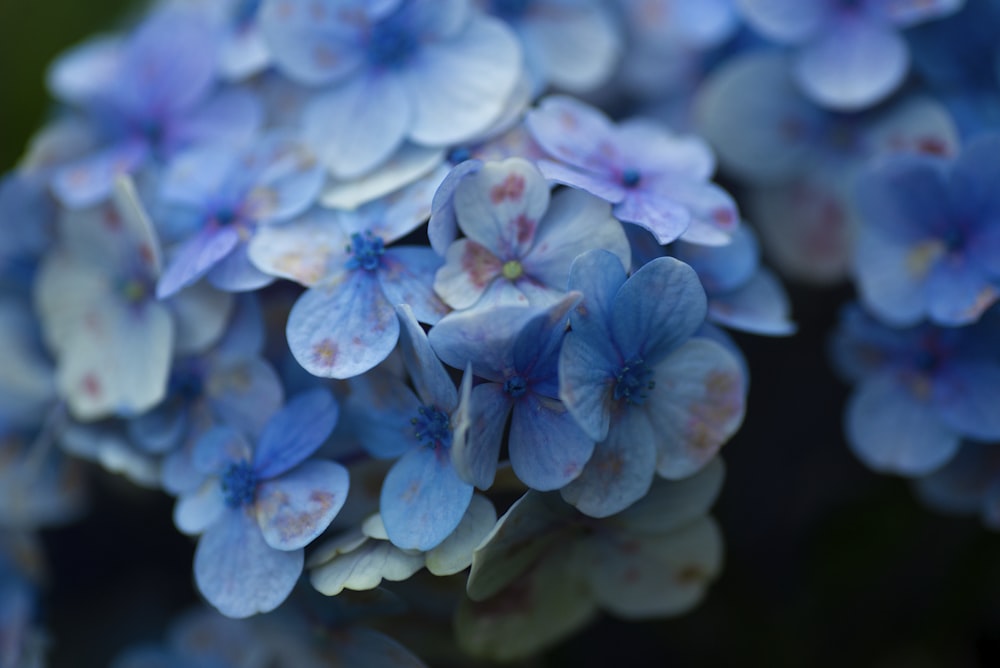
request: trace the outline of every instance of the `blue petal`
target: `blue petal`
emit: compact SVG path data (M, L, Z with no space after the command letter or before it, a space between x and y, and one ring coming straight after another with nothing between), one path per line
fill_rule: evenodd
M448 373L432 349L423 330L417 321L411 309L406 304L395 307L401 327L400 337L400 350L419 398L426 404L447 412L453 411L458 402L458 393Z
M1000 400L1000 365L986 360L967 361L963 360L947 364L936 374L933 390L933 404L944 423L965 437L987 441L1000 440L1000 411L996 410Z
M390 540L400 548L427 551L441 543L459 524L472 498L473 486L461 480L452 467L448 450L418 447L406 454L394 465L385 478L380 499L380 511Z
M432 203L432 211L428 226L428 236L431 246L438 255L444 256L447 249L457 236L458 227L453 198L455 190L464 178L471 174L475 174L484 164L478 160L466 160L453 168L441 183L434 195Z
M273 277L260 271L248 258L248 244L242 243L234 247L233 251L218 261L207 273L207 280L218 289L229 292L240 292L257 290L268 285L273 281Z
M290 594L302 571L304 560L303 550L283 551L274 549L267 545L251 513L236 509L227 511L220 520L201 536L196 549L194 561L195 579L199 590L211 604L227 617L242 618L277 608Z
M186 407L183 402L168 396L165 401L158 406L128 422L127 430L131 439L137 447L151 454L162 454L170 450L179 443L189 426L188 417Z
M169 132L167 151L207 142L220 143L234 147L244 145L254 137L262 125L264 112L259 100L249 91L240 89L227 89L216 94L190 112L175 120Z
M578 476L594 452L594 441L585 434L572 416L561 402L531 393L514 406L508 446L511 464L517 477L530 488L545 491L559 489Z
M216 426L202 434L194 446L192 462L195 470L205 475L210 475L222 472L230 463L244 461L249 462L252 455L251 447L241 433L229 426Z
M330 392L323 387L301 393L290 400L285 407L271 418L262 431L254 459L254 469L257 476L263 480L275 477L302 462L320 447L334 429L339 416L339 406Z
M394 305L405 304L409 305L418 321L434 325L450 310L435 293L433 287L435 274L442 264L441 258L428 247L397 246L387 250L382 257L382 265L378 273L378 279L387 300Z
M199 282L176 294L163 303L169 308L175 327L174 350L177 355L188 355L204 353L208 348L219 340L223 333L231 311L233 302L232 295L216 290L206 283Z
M171 296L199 279L236 248L240 241L240 231L235 227L224 227L208 226L176 249L157 284L157 297L163 299Z
M305 463L277 478L264 482L258 487L255 505L257 521L266 543L276 550L293 550L304 547L325 531L342 507L347 497L349 486L348 472L344 467L331 461L316 460Z
M380 367L366 374L351 379L350 384L351 391L345 400L343 420L364 449L374 457L382 459L398 457L416 444L415 430L410 420L418 414L421 403L411 389L399 378Z
M219 480L215 477L211 477L203 482L197 489L188 492L178 498L174 506L173 517L174 523L178 530L189 535L196 535L202 533L223 516L227 509Z
M487 489L492 485L497 468L504 431L513 401L509 395L504 392L502 386L496 383L484 383L472 389L469 434L469 438L455 439L451 452L451 460L457 474L465 481L483 490Z
M946 426L926 402L919 399L892 377L880 375L862 383L849 400L846 410L845 427L848 444L855 455L871 468L877 471L912 476L927 474L940 467L955 455L960 445L959 435Z
M645 415L639 410L626 410L612 423L607 439L597 444L591 457L580 475L561 489L563 498L582 512L593 517L605 517L620 512L645 495L653 481L656 459L656 450L654 446L656 435Z
M737 0L737 4L748 23L767 37L782 43L794 43L807 38L824 27L831 11L829 3L797 0Z
M526 322L516 322L518 331L510 353L513 369L531 379L532 392L554 397L558 394L558 360L563 340L567 330L571 311L581 302L582 294L578 292L570 292L555 304L542 312L528 311L531 316Z
M206 378L207 396L213 413L223 422L243 430L252 435L258 434L268 419L280 409L284 399L284 390L280 379L270 363L260 358L251 358L214 367Z
M950 254L934 266L927 278L925 291L928 314L933 321L946 325L964 325L974 322L980 318L984 312L1000 298L1000 290L985 276L980 268L972 264L967 258Z
M81 208L94 205L106 199L111 194L116 176L133 172L147 160L149 155L149 147L145 142L133 141L118 144L64 166L56 169L52 178L52 186L53 192L63 205L69 208Z
M665 257L652 260L633 274L616 294L610 318L611 331L618 348L627 360L639 356L649 364L654 364L692 335L704 322L707 311L707 302L704 290L695 273L689 266L673 258Z
M365 372L384 360L395 347L399 336L399 323L391 306L386 300L376 277L363 270L341 274L336 280L318 284L300 296L290 312L286 330L289 346L297 361L311 374L323 377L348 378Z
M709 302L709 319L719 324L742 331L771 336L784 336L793 334L796 330L796 325L789 318L790 305L788 296L778 278L768 270L759 269L747 283L740 288L725 294L712 297Z

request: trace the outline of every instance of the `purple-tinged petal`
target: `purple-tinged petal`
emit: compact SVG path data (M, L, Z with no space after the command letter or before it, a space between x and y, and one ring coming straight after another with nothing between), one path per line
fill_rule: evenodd
M402 457L390 470L384 481L380 499L381 514L388 534L393 544L404 549L430 550L440 544L458 525L472 498L473 486L460 479L453 467L447 450L418 446Z
M573 7L559 8L546 12L542 10L518 26L525 44L531 44L525 57L538 63L544 77L560 88L572 92L583 92L593 89L608 79L616 67L622 46L617 23L610 10L600 3L576 3Z
M569 165L607 175L617 168L621 168L624 161L617 147L612 141L612 123L606 116L595 108L567 96L550 96L543 99L536 110L530 111L526 117L526 124L533 137L548 154ZM540 162L539 167L547 178L561 180L548 174ZM599 193L594 192L597 196L614 201Z
M709 295L728 292L737 289L751 279L758 269L760 253L756 238L747 226L740 226L734 233L729 244L718 247L679 243L672 247L673 256L692 267L696 272L700 281Z
M448 373L433 351L428 341L427 336L417 321L411 308L404 304L396 307L400 329L399 339L402 356L418 396L425 404L446 412L454 410L458 403L458 392Z
M121 143L56 169L52 178L52 188L56 197L68 208L80 208L92 206L104 200L111 194L117 176L133 172L149 158L149 146L140 140Z
M597 444L582 472L561 490L562 497L582 512L593 517L607 517L623 510L645 495L653 480L656 461L656 449L654 445L657 436L643 412L631 407L617 415L605 440Z
M341 272L349 256L345 249L351 242L339 224L336 213L315 208L296 220L280 225L263 227L257 230L248 246L248 255L253 264L261 270L271 275L292 280L306 286L313 286L326 278L334 278L337 272Z
M165 140L167 152L172 153L185 147L203 143L219 143L235 147L241 146L251 141L264 123L264 111L260 102L251 92L241 89L232 89L219 92L189 112L174 121L168 130Z
M326 388L318 388L296 395L277 413L270 419L261 432L254 458L254 473L262 480L273 478L289 470L302 462L318 449L333 431L339 416L339 405Z
M639 357L654 365L693 334L705 320L707 305L705 293L693 269L676 259L665 257L653 260L636 271L617 293L610 316L611 333L617 346L626 359Z
M464 369L470 364L476 376L495 382L503 382L505 370L513 367L509 349L517 332L534 310L517 307L504 307L499 309L458 311L448 315L432 328L428 334L428 340L439 358L453 368ZM537 345L537 341L531 341L527 343Z
M314 98L305 109L303 116L303 139L318 154L333 176L345 179L361 176L387 160L402 144L411 120L413 102L406 96L406 90L394 74L358 76Z
M898 379L883 374L865 381L857 388L848 401L845 418L845 431L851 451L872 470L910 476L927 474L941 467L959 450L960 436L947 426L930 406L919 385L909 388Z
M475 14L455 38L423 44L418 57L401 73L408 99L412 101L413 119L408 131L408 137L418 144L434 146L452 145L471 139L489 127L504 110L507 99L514 92L521 70L521 55L517 40L504 23L496 19Z
M347 378L364 373L386 358L395 347L399 334L399 323L393 308L385 298L376 277L363 269L339 275L335 280L320 283L300 296L290 312L286 330L289 346L298 363L313 375L324 377Z
M398 246L387 250L382 257L382 264L377 276L386 299L394 305L403 304L409 305L418 321L434 325L450 310L434 292L435 274L442 265L441 258L428 247Z
M735 202L730 194L715 184L678 179L666 190L672 199L686 206L691 216L690 223L680 238L686 242L712 246L723 246L729 243L732 236L740 227L740 215Z
M370 233L381 237L388 244L409 234L426 221L430 214L434 192L440 182L436 171L382 198L373 201L354 211L337 211L340 225L348 234L357 233L365 234Z
M537 227L548 209L550 200L549 187L544 178L532 164L520 158L511 158L500 163L492 162L484 164L480 170L463 178L454 191L454 207L459 227L470 240L486 248L503 260L517 259L524 256L533 244Z
M232 251L217 262L206 274L206 278L214 287L226 292L245 292L257 290L266 286L273 282L273 277L259 270L250 260L248 254L248 243L239 243Z
M536 160L536 165L541 173L549 180L583 190L610 203L618 203L627 197L628 191L620 184L602 175L596 175L544 159Z
M760 268L749 281L735 291L710 297L708 305L708 319L716 323L734 329L762 335L775 336L785 336L794 334L797 328L794 322L789 319L790 305L788 296L779 280L768 270Z
M600 248L615 254L626 268L630 265L631 255L628 240L621 225L612 217L607 203L587 193L572 189L563 189L553 195L550 206L538 226L533 245L521 261L526 274L546 285L560 291L566 288L572 263L580 254L595 248Z
M258 488L255 505L257 521L266 543L274 549L283 550L294 550L306 546L326 530L343 505L348 493L349 481L347 470L339 464L323 460L313 460L305 463L277 478L262 483Z
M466 482L484 490L492 485L495 475L505 428L512 404L512 397L503 391L502 385L495 383L485 383L475 387L471 394L470 416L471 420L469 427L474 437L455 442L451 450L451 461L457 475Z
M434 290L445 304L457 310L467 309L476 304L487 290L501 275L503 263L487 248L469 239L463 239L453 242L446 252L444 265L440 267L436 273L433 286Z
M243 214L257 222L272 223L284 221L301 213L311 205L319 194L325 180L325 171L309 150L300 143L297 138L286 132L272 132L257 142L251 150L241 155L243 169L250 178L249 189L243 200Z
M694 135L674 135L660 124L641 118L625 120L617 127L615 135L616 146L623 156L628 167L635 169L643 175L669 175L675 178L680 174L699 183L710 178L715 169L715 159L712 150L704 140Z
M167 298L195 282L203 276L222 259L231 253L240 241L240 231L234 226L221 227L209 225L177 248L171 258L157 284L156 296L160 299Z
M127 44L113 91L118 104L128 109L131 115L142 118L156 118L189 110L208 93L213 83L215 71L216 33L203 18L193 12L167 10L156 13L139 26ZM177 49L177 35L184 35L184 49Z
M521 373L530 380L532 393L553 397L558 396L558 359L564 337L568 329L570 314L581 302L583 295L576 291L568 293L544 311L530 310L519 318L514 319L516 336L511 344L505 344L503 348L511 361L509 367Z
M458 225L454 205L454 194L458 186L465 177L476 173L483 167L483 162L479 160L467 160L460 163L451 169L436 191L433 197L431 215L428 224L428 235L431 246L438 255L444 256L448 248L458 235Z
M252 455L252 450L242 433L227 425L213 427L200 436L193 447L192 458L192 463L195 470L204 475L212 475L220 473L232 462L249 462Z
M877 0L868 3L877 14L900 27L907 27L930 19L942 17L960 10L965 4L965 0Z
M652 426L657 450L656 470L661 476L673 479L687 477L703 467L738 429L744 417L746 385L740 365L736 358L719 344L707 339L695 338L677 349L655 368L655 384L642 408Z
M966 361L956 361L948 364L935 375L931 402L942 422L965 437L985 441L994 441L1000 438L1000 411L996 410L1000 396L1000 365L986 361L980 360L974 362Z
M397 458L416 444L414 425L409 421L418 414L421 403L410 388L399 378L379 368L369 373L351 379L350 384L351 391L345 400L343 424L347 424L363 448L376 459Z
M902 83L909 65L908 51L902 37L893 30L876 22L852 19L843 19L832 24L817 40L806 45L797 56L793 74L805 94L820 105L841 111L853 111L868 107L888 96Z
M196 549L194 561L195 579L199 590L211 604L227 617L242 618L275 609L289 596L302 571L304 558L302 549L290 551L276 550L267 545L252 515L247 510L230 510L202 535Z
M223 189L234 172L241 171L238 161L238 155L229 147L212 145L192 148L181 152L171 160L161 179L159 189L160 197L167 202L203 210L212 205L214 200Z
M626 190L623 198L613 206L613 215L621 221L637 224L653 233L660 244L667 244L677 239L687 230L692 218L692 214L688 207L669 196L658 191L642 190Z
M178 530L189 535L196 535L202 533L218 520L226 510L226 506L219 480L215 476L204 481L197 489L178 497L173 512L173 521Z
M594 451L594 441L586 435L561 402L531 393L514 405L508 446L511 463L516 476L530 488L545 491L560 489L579 475Z

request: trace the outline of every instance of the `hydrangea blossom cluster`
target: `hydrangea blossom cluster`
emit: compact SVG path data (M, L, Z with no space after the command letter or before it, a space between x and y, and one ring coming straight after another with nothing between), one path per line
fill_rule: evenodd
M450 584L459 647L481 658L514 659L538 652L604 612L630 619L679 614L695 606L721 568L722 534L708 514L724 477L719 452L745 419L749 367L726 329L769 336L794 334L788 298L763 256L791 279L821 284L854 280L860 299L845 310L831 346L835 366L853 386L844 431L853 454L876 471L912 477L929 504L999 523L1000 357L996 348L1000 286L1000 102L994 33L1000 18L988 0L893 1L781 0L262 0L161 0L130 30L87 41L57 59L47 80L59 108L0 186L0 523L3 550L35 529L73 520L84 506L87 460L174 497L176 529L192 537L194 586L214 610L181 620L164 645L123 654L118 665L241 665L243 651L299 665L364 662L411 667L421 661L366 625L363 605L328 627L343 645L334 660L312 645L299 609L351 611L354 593L422 587L424 571ZM0 638L0 658L35 656L35 586L20 560L0 558L0 619L15 631ZM977 23L990 38L955 41ZM195 626L218 642L196 646Z

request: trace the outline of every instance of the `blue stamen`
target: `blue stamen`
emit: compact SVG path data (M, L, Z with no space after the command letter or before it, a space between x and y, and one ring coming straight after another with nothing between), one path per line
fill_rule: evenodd
M627 405L641 405L648 396L646 390L652 390L655 386L655 382L652 378L653 372L641 358L634 358L627 362L617 374L613 394L614 400L624 400Z
M380 266L381 258L385 251L383 238L366 231L364 235L357 233L351 234L351 243L346 249L352 256L345 265L350 269L363 269L367 271L374 271Z
M515 375L506 379L503 385L503 390L515 398L519 398L524 395L527 389L527 384L526 380L519 376Z
M226 505L231 508L237 508L254 503L258 479L249 462L242 461L230 464L221 477L221 486Z
M638 170L632 168L628 168L623 170L621 178L622 185L628 188L633 188L639 185L641 181L641 175Z
M418 410L418 415L410 420L415 430L415 436L422 445L430 447L450 447L452 440L452 433L449 416L435 407L431 406L421 406Z

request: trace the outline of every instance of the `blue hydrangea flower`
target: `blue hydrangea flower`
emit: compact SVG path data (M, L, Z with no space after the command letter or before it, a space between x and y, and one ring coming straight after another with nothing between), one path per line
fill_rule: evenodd
M80 420L91 420L116 414L133 416L155 406L165 395L172 355L203 351L222 335L231 304L230 295L210 290L193 290L164 303L156 299L154 291L160 268L159 243L129 181L120 181L118 204L67 212L61 221L59 244L45 256L34 290L45 340L56 361L56 382L60 397L66 400L71 413Z
M298 82L327 86L308 104L303 117L304 136L337 178L360 176L385 161L406 139L425 146L445 146L468 140L485 129L500 115L521 74L521 56L517 41L503 23L471 10L467 0L428 3L409 0L382 0L375 2L320 0L265 0L258 19L277 66Z
M463 477L484 490L492 485L507 423L510 417L510 434L507 442L510 461L516 476L531 488L545 491L559 489L578 476L593 452L594 439L585 434L559 399L558 358L568 319L568 313L580 300L581 294L570 293L549 308L500 307L448 315L430 331L429 337L432 347L447 364L460 369L470 366L475 375L488 381L474 386L471 395L471 429L477 434L475 451L466 450L455 460Z
M166 208L158 222L167 237L182 240L174 248L157 284L157 296L162 299L170 296L204 276L217 288L234 291L254 290L267 284L272 278L256 269L246 257L246 243L259 226L283 222L305 211L318 196L324 180L324 171L309 152L287 133L272 132L238 153L229 147L214 146L194 149L177 156L170 164L161 183L161 196Z
M1000 439L1000 415L992 408L1000 398L1000 360L990 345L996 339L998 323L991 319L966 328L944 328L927 323L904 329L894 329L879 323L857 306L846 308L833 340L833 356L838 370L857 385L848 402L845 417L845 430L848 443L854 453L871 469L911 476L926 474L942 466L954 456L962 438L989 441Z
M908 70L909 56L906 44L897 29L953 13L962 7L964 0L902 0L890 2L878 0L737 0L746 21L763 35L779 43L797 46L795 78L802 90L817 103L827 107L844 110L856 110L870 106L885 98L901 84Z
M286 600L303 569L303 548L324 531L344 504L348 490L348 471L333 461L308 459L331 433L338 418L338 406L329 391L318 389L298 395L267 422L254 448L232 427L216 427L205 434L195 446L195 465L208 479L198 490L180 497L175 517L182 531L202 534L196 547L194 569L197 586L208 601L226 616L238 618L272 610Z
M315 210L292 222L261 229L249 245L250 260L267 273L293 279L310 287L296 302L288 318L286 332L290 348L296 359L308 372L321 377L348 378L365 372L386 358L395 347L400 331L393 305L408 303L420 321L434 324L448 309L432 292L433 277L442 260L429 248L414 246L386 247L418 226L428 216L433 183L418 182L401 191L351 212Z
M584 299L570 315L571 330L565 337L559 360L560 397L585 433L599 443L582 474L562 490L563 497L589 516L603 517L623 510L647 492L655 474L671 478L687 477L705 465L738 427L743 419L745 382L737 360L716 342L690 337L704 324L707 307L705 293L692 269L674 258L658 258L642 266L629 279L617 257L605 251L592 251L579 257L573 264L568 288L582 292Z
M534 138L548 154L562 162L539 160L537 165L546 178L585 190L611 203L613 213L619 220L637 224L651 231L662 245L684 235L687 241L723 245L739 221L735 203L724 190L708 181L716 166L711 149L699 138L692 136L674 136L661 127L648 121L632 120L616 126L600 111L568 97L552 96L542 100L538 108L528 113L527 125Z
M892 155L871 165L857 182L857 209L865 224L860 231L854 267L862 300L876 315L897 326L912 325L925 317L944 325L961 325L973 322L1000 297L1000 228L996 223L1000 205L1000 195L994 186L1000 176L1000 136L985 136L969 144L953 162L924 155Z
M356 399L352 426L365 448L374 456L380 458L400 457L391 467L383 483L380 496L380 513L389 540L398 548L428 551L439 545L457 527L468 507L473 494L473 483L461 478L453 461L456 450L475 449L476 434L469 431L469 398L471 375L467 373L461 391L457 390L444 367L432 351L426 335L409 307L401 306L397 308L401 328L400 349L416 393L398 378L382 376L385 385ZM371 397L366 418L358 401L365 402L365 397Z
M595 248L603 248L617 255L624 264L629 262L628 241L621 226L611 215L606 203L582 191L567 188L550 198L549 186L539 171L524 159L512 158L499 163L487 163L461 180L455 187L453 198L457 224L466 237L454 242L448 249L445 262L435 275L434 290L451 308L464 309L478 305L514 304L547 306L564 292L570 266L579 254Z
M149 161L165 159L184 147L208 141L235 144L249 139L259 126L261 115L259 104L250 93L241 89L215 93L216 58L216 32L203 15L174 8L156 12L146 19L127 39L108 38L86 44L61 58L50 71L49 85L56 97L87 112L93 128L95 148L53 172L52 189L65 206L87 207L104 200L111 192L116 176L134 172ZM183 35L184 49L177 49L178 35Z

